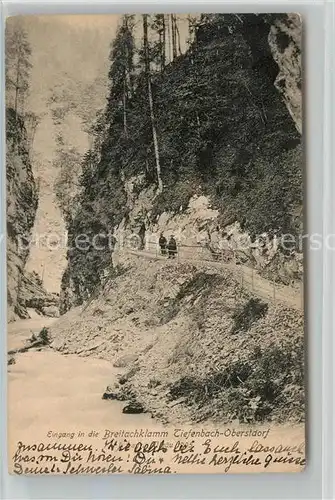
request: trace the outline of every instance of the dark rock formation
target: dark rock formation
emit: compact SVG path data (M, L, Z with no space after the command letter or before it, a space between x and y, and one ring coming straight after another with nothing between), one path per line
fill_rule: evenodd
M116 393L110 392L107 392L103 393L102 399L107 400L119 400L119 395Z
M131 402L123 408L122 412L126 414L137 414L142 413L145 411L143 406L141 403L134 401L132 402Z
M108 386L102 396L102 399L107 400L127 401L131 401L134 399L134 395L132 391L129 386L130 385L124 385L120 386L118 383L114 383L113 386Z

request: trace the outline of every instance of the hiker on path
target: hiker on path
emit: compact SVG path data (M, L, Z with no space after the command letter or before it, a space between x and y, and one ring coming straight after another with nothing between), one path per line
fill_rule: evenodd
M141 226L139 231L140 243L140 248L138 249L143 250L145 247L145 241L146 227L144 221Z
M167 240L164 235L163 232L161 232L159 240L159 244L161 251L161 255L166 255L167 244Z
M168 258L175 258L177 253L177 244L173 234L171 236L167 246L168 250Z

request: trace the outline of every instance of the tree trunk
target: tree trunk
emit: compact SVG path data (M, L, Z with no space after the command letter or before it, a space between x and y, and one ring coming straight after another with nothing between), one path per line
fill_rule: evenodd
M161 177L161 171L160 164L159 151L157 135L155 124L155 122L153 106L152 91L151 86L150 76L149 75L148 82L148 91L150 111L150 114L152 126L152 130L154 146L156 164L156 168L158 185L158 190L160 194L163 190L163 185Z
M19 92L20 84L19 86L20 72L20 55L18 55L17 68L16 80L15 91L15 101L14 105L15 113L15 118L17 121L18 105Z
M145 68L147 81L148 95L150 115L151 122L154 147L156 167L157 178L158 186L158 191L160 194L163 190L163 185L161 177L161 169L160 164L159 151L155 121L152 92L150 73L150 66L148 46L148 33L147 14L143 14L143 40L145 60Z
M176 24L175 15L171 14L171 21L172 37L172 41L173 57L173 61L177 56L177 52L176 33Z
M166 15L162 14L162 41L161 64L161 71L163 71L165 67L166 61L166 33L165 16Z
M126 49L126 53L125 55L127 63L126 62L126 67L124 71L124 81L125 79L124 89L125 95L126 97L124 101L124 106L127 98L131 97L133 92L131 76L132 71L131 60L129 56L129 50L127 45L125 48ZM130 30L128 23L128 18L129 17L125 16L123 22L125 29Z
M180 34L177 22L177 20L175 17L175 26L176 38L176 42L178 45L178 50L180 56L182 53L181 47L181 43Z
M127 112L126 108L127 102L127 89L126 78L126 74L125 72L124 79L123 100L123 117L124 133L127 138Z
M171 16L169 15L167 15L167 22L168 28L167 26L168 32L168 62L170 63L172 60L172 54L171 37Z

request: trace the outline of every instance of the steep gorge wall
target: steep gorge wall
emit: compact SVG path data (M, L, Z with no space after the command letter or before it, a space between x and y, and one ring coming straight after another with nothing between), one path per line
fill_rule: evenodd
M7 228L7 313L9 322L19 318L29 318L28 308L35 309L38 313L50 316L59 316L59 296L47 292L39 276L34 272L28 272L26 266L31 247L33 229L38 203L38 192L29 155L29 146L24 121L20 115L15 114L14 109L8 108L6 112L6 148Z
M29 253L29 240L34 221L38 203L38 195L28 154L28 148L25 128L22 118L11 109L6 109L6 138L7 142L6 161L7 211L7 279L8 301L8 321L14 320L16 316L25 316L26 312L20 304L19 297L24 269Z

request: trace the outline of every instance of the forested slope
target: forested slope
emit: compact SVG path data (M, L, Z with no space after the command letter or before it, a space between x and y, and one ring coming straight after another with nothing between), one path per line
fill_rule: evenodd
M302 228L302 193L301 138L286 101L278 90L279 54L294 50L297 59L299 50L290 33L282 33L293 24L288 16L242 15L204 15L190 26L191 40L187 51L166 64L162 64L162 43L150 44L144 18L142 48L135 52L132 16L125 16L111 50L110 91L105 111L95 125L95 144L85 157L81 181L82 191L75 201L69 227L70 242L79 234L108 233L129 216L130 208L126 191L127 180L141 179L135 197L150 186L156 189L149 208L143 211L142 218L147 227L156 222L159 215L165 211L175 213L185 210L192 196L205 194L219 211L218 224L221 229L235 222L252 237L265 232L271 236L289 233L298 238ZM72 298L64 307L82 302L101 281L101 277L111 261L111 250L106 246L106 251L72 249L68 254L69 265L63 280L63 290L71 290ZM153 27L159 30L160 17Z

